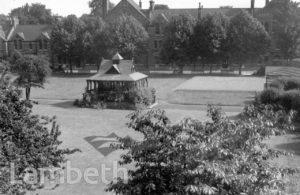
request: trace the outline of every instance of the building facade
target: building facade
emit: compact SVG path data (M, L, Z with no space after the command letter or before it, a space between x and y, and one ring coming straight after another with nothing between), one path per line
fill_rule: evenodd
M203 8L200 2L195 9L157 9L154 1L150 0L148 5L144 6L142 0L139 0L139 5L133 0L121 0L115 7L110 10L109 7L109 0L103 0L101 9L102 17L108 22L124 14L132 16L143 25L149 34L149 38L147 44L148 48L147 53L140 57L139 62L149 67L161 64L160 56L164 35L163 29L169 22L173 18L182 15L189 15L196 19L199 19L208 14L221 13L229 17L233 16L240 11L240 8L233 8L228 6L217 8ZM51 58L51 47L50 49L51 31L52 27L49 25L20 25L17 18L12 18L11 21L10 30L6 34L0 26L0 58L6 58L12 55L15 51L19 51L22 54L45 55ZM255 0L249 0L249 8L244 8L247 10L260 20L270 34L272 34L272 17L261 8L255 8ZM266 0L265 4L269 4L269 0ZM67 60L58 60L58 62Z
M156 9L154 0L150 0L148 8L144 9L142 0L140 0L138 5L134 0L121 0L113 9L109 10L109 0L103 0L103 4L102 9L103 17L106 21L110 21L124 14L132 16L142 24L148 32L149 36L148 45L148 49L145 61L143 63L148 66L153 66L161 63L160 58L160 54L164 37L163 29L169 22L173 17L177 17L181 15L189 15L196 19L199 19L205 15L210 14L221 13L229 17L233 16L240 11L240 8L225 7L217 8L203 8L200 2L198 8L190 9ZM270 32L272 31L272 19L268 14L264 13L263 9L259 9L255 8L255 0L252 0L248 3L250 4L249 8L244 8L247 10L260 20L265 25L266 29ZM266 0L266 4L268 4L270 0Z
M51 25L20 25L17 18L12 18L11 21L10 29L6 35L4 31L0 26L0 58L5 59L10 57L17 51L24 55L43 55L50 58L51 50L50 44L52 27Z

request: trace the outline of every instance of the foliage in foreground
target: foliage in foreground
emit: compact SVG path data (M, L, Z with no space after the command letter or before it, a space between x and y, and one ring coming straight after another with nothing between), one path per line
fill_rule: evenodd
M287 174L292 174L295 170L273 166L269 161L284 153L267 148L263 141L273 135L281 133L290 128L292 113L275 113L270 106L261 109L252 105L247 107L239 120L232 121L225 117L218 108L209 107L208 115L212 120L204 122L189 118L185 119L177 124L172 124L163 110L152 110L146 113L136 112L130 116L131 121L127 126L144 135L144 141L135 141L128 138L120 139L121 144L115 146L128 152L122 158L121 165L135 163L135 169L129 172L129 180L125 181L119 178L117 183L111 183L107 190L122 194L132 195L137 194L168 194L233 195L240 194L255 195L273 193L278 193L284 190L285 186L282 178Z
M43 186L37 183L28 183L25 172L29 168L39 171L38 168L60 168L65 159L66 155L76 152L78 150L60 149L59 148L62 142L58 140L61 133L58 126L55 121L55 118L42 117L35 115L33 115L31 110L32 106L29 101L20 100L20 92L12 87L6 86L7 82L1 82L0 95L0 176L0 193L11 194L20 194L43 187ZM10 167L12 163L14 164L16 181L12 183L10 180L11 176ZM40 178L36 178L38 183L41 178Z

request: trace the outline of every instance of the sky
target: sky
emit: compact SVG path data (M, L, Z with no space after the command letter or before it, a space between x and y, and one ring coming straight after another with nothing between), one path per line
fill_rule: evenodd
M66 16L72 14L79 16L86 13L90 12L88 5L89 0L0 0L0 14L9 14L10 10L14 8L19 7L27 3L29 4L34 3L40 3L45 4L47 8L51 9L53 14L57 14L59 15ZM216 8L221 6L225 6L229 5L235 7L241 7L243 8L250 7L250 0L155 0L155 3L160 4L167 4L171 8L198 8L199 2L201 2L204 7L209 8ZM256 7L263 7L265 3L265 0L256 0ZM143 4L143 8L145 9L149 7L149 0L142 0ZM117 4L121 0L111 0L111 2ZM133 0L138 3L139 0ZM295 1L300 2L300 0Z

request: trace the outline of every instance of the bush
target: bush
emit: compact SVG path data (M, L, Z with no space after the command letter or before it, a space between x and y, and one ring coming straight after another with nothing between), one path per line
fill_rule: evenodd
M74 101L74 105L80 107L93 108L97 108L97 109L101 108L103 109L107 108L114 109L143 109L151 105L155 102L155 89L151 88L146 88L135 91L126 91L128 92L121 91L110 91L109 93L103 94L97 94L96 92L92 91L86 91L83 95L83 99L81 100L76 100Z
M270 85L270 87L277 88L277 89L286 91L291 90L295 90L295 89L299 90L300 88L300 79L291 78L287 78L283 77L285 78L280 78L273 81Z
M270 88L265 90L259 95L259 99L260 103L265 104L277 104L280 98L280 92L279 90L274 88Z
M300 90L291 90L282 94L280 98L280 105L287 110L293 110L300 111Z

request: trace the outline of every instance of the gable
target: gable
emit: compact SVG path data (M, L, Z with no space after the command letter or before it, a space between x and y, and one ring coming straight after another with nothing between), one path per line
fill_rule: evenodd
M137 20L144 26L147 26L149 22L149 21L142 11L141 10L136 3L131 0L123 0L110 11L105 19L105 20L110 21L114 20L115 19L124 14L132 16Z
M47 32L48 35L50 35L52 30L52 26L48 25L18 25L13 31L9 37L6 39L11 40L17 36L18 34L23 33L23 35L27 42L28 41L35 41L39 39L42 35L42 34Z
M105 74L120 74L120 71L117 65L113 65Z

